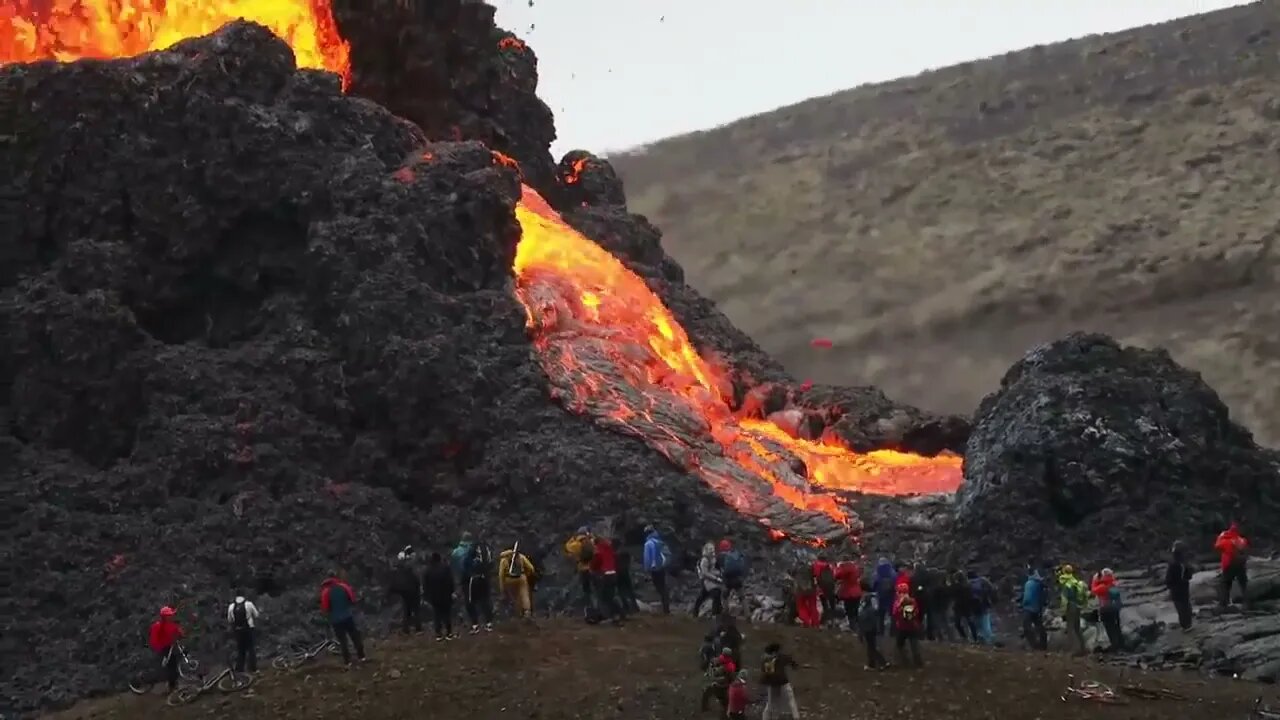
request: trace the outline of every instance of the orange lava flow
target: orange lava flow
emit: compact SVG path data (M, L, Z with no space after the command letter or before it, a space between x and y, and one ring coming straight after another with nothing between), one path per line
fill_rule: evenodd
M342 76L344 89L350 81L349 44L340 37L328 0L4 0L0 5L0 64L44 60L70 61L83 58L119 58L164 49L181 40L210 33L227 23L242 18L268 27L292 47L299 67L329 70Z
M675 396L695 409L709 433L728 455L755 475L769 481L774 495L796 508L820 512L843 523L846 514L835 496L823 490L844 490L885 495L899 495L955 491L961 480L961 458L954 455L927 457L887 450L859 454L846 448L795 438L768 421L736 417L730 407L731 389L725 371L704 359L671 313L643 281L606 250L567 225L536 192L526 187L515 213L523 231L514 266L518 296L525 308L536 346L549 347L546 335L567 324L564 318L546 317L569 307L573 324L599 327L593 337L606 339L618 349L618 365L630 374L633 387L661 388L665 399ZM769 463L779 455L769 444L782 448L804 462L811 488L797 488L770 475ZM656 408L623 406L612 418L625 423L639 416L652 417ZM572 391L583 401L604 390L586 372L584 382ZM561 349L557 362L572 364L584 362ZM549 301L546 292L558 293L556 304Z

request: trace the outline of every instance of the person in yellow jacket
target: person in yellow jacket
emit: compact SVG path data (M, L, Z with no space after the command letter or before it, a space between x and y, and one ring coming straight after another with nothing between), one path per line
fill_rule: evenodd
M500 586L521 617L530 617L532 605L530 580L535 570L533 564L524 554L519 552L517 543L514 547L501 552L498 561L498 574Z
M1075 647L1075 655L1080 656L1086 655L1086 648L1082 630L1082 618L1083 612L1089 601L1090 593L1085 583L1076 576L1074 568L1068 563L1059 568L1057 580L1060 593L1060 603L1068 636Z
M565 543L563 547L565 555L574 563L579 577L584 606L589 609L592 605L592 594L593 586L591 570L591 561L594 555L595 539L588 526L583 526L572 536Z

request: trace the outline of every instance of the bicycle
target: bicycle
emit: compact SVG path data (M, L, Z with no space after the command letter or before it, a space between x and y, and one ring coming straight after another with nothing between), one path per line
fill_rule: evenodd
M198 684L181 686L168 695L167 704L171 706L178 706L188 704L192 702L202 695L216 687L220 691L226 693L239 692L248 688L254 683L254 677L251 673L235 671L229 660L227 665L219 672L202 679Z
M1187 700L1188 697L1176 691L1162 688L1149 688L1138 685L1123 685L1119 687L1121 694L1143 699L1150 700L1168 699L1182 701Z
M340 651L337 641L331 639L327 639L313 646L294 645L291 653L279 655L272 660L272 667L278 670L295 670L321 654L326 652L337 655Z
M147 668L138 670L129 682L129 690L135 694L142 695L148 694L165 675L166 667L172 653L176 651L179 655L178 666L178 673L180 678L185 679L193 676L198 672L199 666L198 662L187 655L181 644L175 643L170 650L161 658L158 669L149 663Z
M1128 704L1127 700L1119 696L1108 686L1100 682L1087 680L1077 684L1074 675L1068 675L1068 685L1060 699L1065 703L1071 697L1107 704Z

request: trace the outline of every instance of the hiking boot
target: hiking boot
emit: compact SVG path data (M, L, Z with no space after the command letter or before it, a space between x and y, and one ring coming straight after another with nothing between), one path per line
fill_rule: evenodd
M493 624L491 622L485 624L484 628L486 632L491 632L495 629L494 628Z
M445 640L447 638L443 635L436 635L434 639L435 639L436 642L441 642Z
M459 636L455 633L451 632L445 636L445 639L450 641L458 639Z
M475 635L479 633L481 628L477 625L473 625L470 629L470 634Z

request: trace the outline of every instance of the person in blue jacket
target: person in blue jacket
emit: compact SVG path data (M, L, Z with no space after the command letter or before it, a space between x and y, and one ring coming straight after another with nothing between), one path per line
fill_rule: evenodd
M646 538L643 550L643 563L645 571L650 575L655 589L659 596L662 607L663 614L670 614L670 600L667 585L667 576L670 569L671 557L670 551L660 535L652 525L644 527Z
M887 558L881 557L878 561L875 572L875 577L873 587L877 597L881 634L883 634L892 608L895 595L896 581L896 572L894 566Z
M1037 568L1029 566L1027 579L1023 587L1021 605L1024 638L1032 649L1047 650L1047 633L1044 623L1044 614L1047 598L1047 593L1044 579Z

